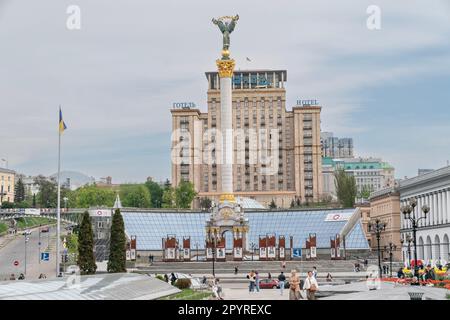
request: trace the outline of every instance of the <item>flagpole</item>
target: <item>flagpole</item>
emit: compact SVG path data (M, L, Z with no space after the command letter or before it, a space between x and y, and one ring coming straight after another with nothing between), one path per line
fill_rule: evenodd
M61 149L61 130L58 130L59 134L58 135L58 163L57 184L58 184L57 189L57 225L56 236L57 234L56 243L56 277L58 277L60 273L60 171Z

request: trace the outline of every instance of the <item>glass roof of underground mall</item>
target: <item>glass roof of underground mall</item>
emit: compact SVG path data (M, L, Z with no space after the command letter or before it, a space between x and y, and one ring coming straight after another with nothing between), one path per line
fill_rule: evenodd
M249 221L249 243L253 242L257 244L260 235L275 234L278 239L279 234L286 236L286 246L289 247L289 235L294 236L294 247L302 247L309 233L317 233L317 248L328 248L330 244L330 238L339 233L348 221L330 221L330 215L341 214L345 216L351 216L355 209L344 209L340 210L289 211L245 211ZM142 212L122 211L127 235L136 235L137 245L137 250L161 250L162 239L169 235L175 235L182 246L183 236L191 236L191 248L195 248L197 242L199 248L204 248L205 240L205 226L210 214L203 212ZM369 247L363 230L359 220L346 237L346 248L351 249L368 249ZM229 232L225 234L227 248L232 249L232 236Z

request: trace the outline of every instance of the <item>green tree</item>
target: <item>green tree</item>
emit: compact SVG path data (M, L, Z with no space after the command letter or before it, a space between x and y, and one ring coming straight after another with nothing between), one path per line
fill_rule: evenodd
M175 203L177 208L182 208L187 209L191 207L191 204L197 193L196 192L192 183L188 181L181 181L178 186L175 190Z
M49 208L55 208L57 204L57 185L55 181L50 179L50 180L43 176L40 175L35 178L35 184L38 184L39 191L37 195L37 199L40 207Z
M212 205L212 201L211 199L207 197L204 197L200 199L200 207L202 210L206 210L210 209Z
M23 183L22 178L19 178L16 183L15 188L15 192L14 201L16 204L19 203L23 202L25 199L25 186Z
M162 207L165 208L173 208L174 206L175 200L174 202L175 194L175 190L171 187L165 188L162 199Z
M269 208L272 209L273 209L277 208L276 204L273 198L270 204L269 203Z
M1 208L4 209L11 209L15 207L14 203L13 202L3 201L1 204Z
M367 200L368 198L369 200L370 195L373 191L372 187L369 185L363 185L358 193L358 198Z
M171 187L171 183L169 179L166 179L165 183L164 184L164 188L165 190Z
M160 208L162 205L162 200L164 189L157 183L153 181L148 181L144 184L148 189L150 193L151 199L151 206L154 208Z
M36 194L33 194L32 201L32 207L35 208L36 208Z
M86 210L83 215L82 221L78 233L78 257L77 262L82 275L89 274L95 274L97 268L96 264L93 250L94 242L94 238L92 226L90 217L88 212Z
M125 207L143 208L147 208L151 207L151 197L150 193L148 189L145 185L121 185L120 190L120 196L122 204Z
M107 265L107 269L109 273L117 273L126 272L126 239L123 219L119 209L116 209L112 219L111 231L109 260Z
M293 198L290 204L290 208L295 208L296 204L294 199Z
M335 179L335 184L337 196L339 201L343 207L349 208L354 206L355 200L357 193L357 189L356 184L355 177L346 173L344 169L340 168L334 173Z
M69 201L69 207L77 208L99 207L103 206L108 207L112 207L114 203L116 194L113 190L105 188L101 188L95 185L87 185L79 188L68 195Z

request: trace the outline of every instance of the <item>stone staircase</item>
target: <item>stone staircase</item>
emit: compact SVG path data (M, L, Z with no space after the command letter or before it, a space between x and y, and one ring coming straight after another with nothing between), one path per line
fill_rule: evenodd
M286 261L286 267L283 269L280 261L237 261L215 262L214 267L216 276L221 278L221 282L233 283L246 282L246 274L253 270L257 270L260 274L262 278L267 278L269 272L275 279L282 270L288 276L292 269L298 270L302 277L306 275L307 271L312 270L315 265L318 271L318 281L323 284L327 283L325 279L329 272L334 278L333 284L342 284L346 282L352 282L365 279L366 274L363 269L361 272L354 272L354 266L355 260L328 260L306 261L294 261ZM142 264L135 266L134 272L154 274L169 274L172 272L190 274L195 277L211 276L212 272L212 261L206 262L157 262L150 266ZM234 275L234 269L236 265L238 268L238 274Z

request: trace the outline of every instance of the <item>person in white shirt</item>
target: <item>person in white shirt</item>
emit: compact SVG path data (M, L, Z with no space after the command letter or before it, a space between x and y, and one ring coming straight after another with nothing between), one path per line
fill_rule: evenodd
M309 271L307 276L304 282L304 288L306 291L308 300L314 300L316 299L315 294L318 289L319 289L318 284L316 279L313 275L312 271Z

